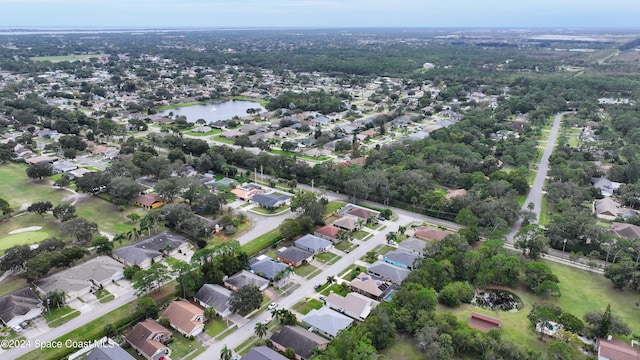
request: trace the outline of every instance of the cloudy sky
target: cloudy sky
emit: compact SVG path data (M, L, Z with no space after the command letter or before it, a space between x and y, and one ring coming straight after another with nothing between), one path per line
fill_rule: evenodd
M1 27L180 27L188 26L203 27L564 27L589 27L593 28L622 27L639 27L640 1L635 0L402 0L0 0Z

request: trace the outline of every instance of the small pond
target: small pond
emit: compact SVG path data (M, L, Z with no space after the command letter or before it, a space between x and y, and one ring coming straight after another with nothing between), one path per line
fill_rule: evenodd
M176 116L181 115L186 116L188 122L195 123L199 118L204 119L207 123L222 120L227 120L231 119L235 116L242 117L248 116L247 109L260 109L260 113L266 111L266 109L256 102L248 101L243 101L231 100L223 102L188 106L170 109L158 112L158 115L163 116L167 116L171 113Z
M523 304L520 298L515 294L509 291L493 289L487 289L485 290L477 291L471 303L476 306L492 310L501 311L508 311L513 312L522 309Z

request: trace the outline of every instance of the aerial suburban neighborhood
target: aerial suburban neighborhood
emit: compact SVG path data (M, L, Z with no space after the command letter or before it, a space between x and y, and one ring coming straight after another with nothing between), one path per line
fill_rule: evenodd
M148 30L0 33L0 359L221 359L225 360L308 359L579 359L640 360L640 169L638 123L640 35L634 31L578 33L559 31L383 29L359 30Z

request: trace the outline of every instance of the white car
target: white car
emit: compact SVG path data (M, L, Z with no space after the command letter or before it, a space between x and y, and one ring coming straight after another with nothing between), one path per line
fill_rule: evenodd
M270 317L265 320L263 322L264 325L268 325L272 320L272 318Z
M279 304L277 302L273 302L268 306L268 310L272 310L276 308Z
M17 325L12 328L14 332L19 333L24 329L20 326Z

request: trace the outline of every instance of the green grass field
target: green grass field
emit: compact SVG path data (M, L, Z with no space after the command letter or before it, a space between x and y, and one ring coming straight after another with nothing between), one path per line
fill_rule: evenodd
M193 136L207 136L219 134L223 131L219 129L212 129L211 131L207 132L203 132L185 131L184 134L185 134Z
M412 340L405 336L398 336L392 345L383 350L380 354L385 355L387 359L400 360L420 360L424 358L417 350Z
M16 211L24 204L40 201L50 201L55 205L61 202L61 199L71 194L63 189L52 188L47 179L36 182L32 182L26 175L26 164L20 164L8 163L0 166L0 192L2 198L9 202L10 206Z
M79 61L85 61L91 58L97 58L103 55L100 54L93 54L89 55L73 55L55 56L51 56L31 57L30 59L33 61L49 61L54 63L57 62L70 61L68 62Z
M50 237L49 233L42 231L31 231L15 234L10 235L0 238L0 253L4 253L5 250L16 245L29 245L38 243L46 238Z
M313 309L320 309L323 305L324 304L320 301L315 299L307 299L309 300L304 300L299 302L293 306L293 310L305 315L311 311Z
M234 140L232 139L226 138L219 135L214 135L216 136L212 136L210 139L215 141L224 143L229 144L234 144Z
M268 248L274 244L282 238L279 229L276 228L260 236L248 243L241 246L246 251L249 256L253 256L257 254L262 250Z
M325 214L327 215L331 214L335 212L341 208L345 205L346 205L346 202L340 201L330 201L327 205Z
M27 286L27 283L25 279L18 275L11 275L1 281L0 282L0 296L2 296L23 288Z

